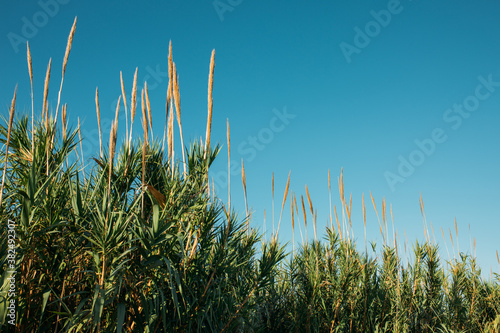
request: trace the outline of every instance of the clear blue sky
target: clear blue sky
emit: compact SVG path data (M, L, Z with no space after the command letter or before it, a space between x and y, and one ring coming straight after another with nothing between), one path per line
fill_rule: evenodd
M148 81L156 136L162 135L165 110L168 41L172 39L174 56L179 75L185 142L205 136L208 70L211 50L216 49L213 132L212 142L224 143L222 154L212 169L221 199L228 199L224 177L227 166L225 139L226 119L230 120L233 165L245 163L249 205L253 212L252 226L262 230L264 208L267 216L267 230L272 229L271 206L271 175L275 174L276 224L288 173L291 169L291 190L300 198L307 183L318 217L318 233L323 236L329 213L327 171L331 170L333 202L340 212L337 179L343 166L346 197L353 193L352 217L355 236L360 244L364 243L361 198L365 194L368 239L381 242L378 222L368 195L371 190L380 213L382 197L393 206L394 222L401 245L405 240L405 231L410 243L424 239L418 196L422 193L429 227L432 222L443 260L449 260L440 230L445 231L449 253L453 257L449 234L457 218L460 250L471 253L471 239L476 238L476 254L486 276L492 271L500 272L495 253L500 249L500 191L500 130L500 3L496 1L355 1L330 2L221 0L197 2L187 1L95 1L43 0L38 2L4 1L0 4L0 96L2 113L6 115L15 85L19 83L17 112L31 112L25 40L29 40L33 59L36 108L41 109L44 77L48 61L52 57L50 103L55 107L67 37L75 16L78 22L64 82L61 102L68 103L69 122L76 126L77 116L83 122L85 159L98 153L94 97L95 87L99 86L103 123L108 129L120 91L119 71L123 72L126 91L130 94L134 69L139 67L138 82ZM243 216L245 211L240 173L232 173L232 203ZM279 237L288 242L292 237L288 198ZM137 117L133 133L142 133ZM124 133L125 123L123 117L118 132ZM309 222L308 236L314 234Z

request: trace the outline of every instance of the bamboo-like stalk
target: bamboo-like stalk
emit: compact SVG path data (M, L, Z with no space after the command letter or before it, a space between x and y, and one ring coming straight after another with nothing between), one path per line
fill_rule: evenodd
M99 140L100 154L101 160L103 157L102 141L101 122L100 111L99 100L98 89L96 86L95 102L96 106L96 110L98 126Z
M117 103L115 114L115 119L112 123L110 132L109 155L109 163L108 186L108 196L109 198L111 186L111 179L113 167L113 162L115 153L117 134L118 121L119 107L120 109L121 96L119 96ZM110 199L108 198L108 205Z
M263 236L266 241L267 241L267 237L266 220L266 211L264 208L263 213Z
M365 205L364 194L363 192L362 199L362 205L363 217L364 229L365 247L365 254L367 257L367 241L366 224L366 214Z
M208 173L206 176L207 189L206 187L207 197L210 202L210 195L211 197L210 188L210 180L208 176Z
M396 237L394 225L393 212L392 208L392 204L390 204L390 211L392 227L394 241L395 247L396 245ZM434 243L435 241L434 233L433 228L431 223L432 233L433 231Z
M274 192L274 171L272 174L272 217L273 231L273 235L275 231L275 209Z
M143 191L144 191L145 185L146 160L146 154L148 139L148 128L147 117L145 109L144 100L144 88L141 92L141 100L142 120L143 132L144 138L143 136L142 159L142 173L141 182ZM143 192L141 199L141 217L143 218L145 217L144 212L144 194Z
M43 105L42 110L42 119L45 115L45 129L47 133L46 152L46 174L48 177L49 173L49 161L50 139L49 118L47 102L50 77L51 63L51 59L49 59L49 63L47 69L44 85Z
M291 197L291 216L292 230L292 234L293 254L295 257L295 230L294 211L294 194L292 190Z
M379 222L379 228L383 239L384 241L384 236L382 228L382 225L379 216L377 208L372 194L370 190L370 197L376 214L378 222Z
M382 215L383 227L384 235L384 245L387 245L388 241L387 242L387 237L386 220L386 208L385 199L383 196L382 201L382 206L381 204ZM427 237L426 238L427 240Z
M295 193L293 193L293 198L295 209L295 215L297 218L297 225L299 226L299 230L301 238L301 244L304 244L304 240L300 225L300 215L298 210L297 201L295 195Z
M315 237L316 242L317 241L317 237L316 222L314 211L311 198L310 197L307 185L305 185L306 194L308 201L309 207L311 212L311 216L313 220L313 229Z
M116 109L115 115L115 119L116 120L112 121L110 132L109 153L109 162L108 185L108 207L106 216L104 224L104 234L107 234L108 226L108 222L110 218L111 210L111 196L110 198L111 190L111 180L113 169L113 161L115 152L117 135L118 117L121 96L119 96ZM107 256L106 258L106 252L103 251L102 258L102 270L100 278L100 285L101 289L104 289L104 278L107 266L106 265ZM99 321L98 332L100 329L100 323Z
M314 217L313 215L314 221L314 227L315 241L318 242L317 235L317 208L315 211Z
M84 165L83 147L82 142L81 129L79 117L77 119L77 126L79 138L80 147L81 153L82 165Z
M306 243L308 242L307 231L307 216L305 208L303 195L301 195L302 210L304 218L305 230L305 239Z
M212 52L210 64L209 74L208 91L208 106L207 127L206 131L205 150L204 157L206 158L209 153L210 148L211 126L212 119L213 103L212 90L213 92L213 79L215 63L214 61L215 55L215 48Z
M170 82L167 91L166 109L165 118L165 123L163 136L162 145L162 151L165 151L165 143L166 137L168 141L168 139L167 134L166 136L168 125L168 118L170 110L171 97L170 94Z
M174 73L174 66L171 40L169 46L168 66L169 76L169 80L168 91L170 94L170 102L168 99L169 95L167 93L167 101L170 105L170 113L167 107L167 115L168 119L167 124L167 133L168 155L169 161L171 168L171 175L173 179L174 173L174 167L175 163L174 158L174 125L173 127L174 119L173 111L174 109L174 80L175 82ZM208 188L207 194L210 195L210 189ZM207 175L207 184L208 182L208 173Z
M420 192L419 203L421 212L423 221L424 232L427 243L429 241L428 229L425 215L425 210L421 193Z
M2 182L0 188L0 211L2 206L3 192L5 181L7 167L8 163L9 151L9 147L11 136L12 125L14 117L15 111L15 105L17 93L17 85L16 85L9 113L9 119L7 136L6 145L6 152L3 173L2 178Z
M246 178L244 165L243 160L243 158L241 162L242 168L242 181L244 193L245 204L246 218L247 231L248 233L249 225L249 219L248 204L247 197Z
M456 256L455 252L454 243L452 235L452 232L450 228L449 230L449 234L452 246L452 250L454 257L455 262L456 260Z
M332 211L332 201L331 188L331 184L330 171L328 168L328 179L329 197L329 217L331 230L333 231Z
M352 223L351 219L352 207L352 192L350 195L349 206L347 206L347 201L344 201L347 215L349 224L350 232L351 234L352 232L352 236L354 236L353 233Z
M229 212L231 212L231 181L230 183L231 177L230 171L231 165L230 161L231 157L231 153L230 136L230 130L229 121L227 118L227 135L228 155L228 177L227 175L228 183L228 204ZM264 224L265 222L265 217L264 219Z
M340 223L338 217L335 205L333 207L334 209L335 217L337 225L338 231L339 231L340 239L343 240L343 235Z
M447 245L447 243L444 233L442 226L441 228L442 236L444 241L448 257L449 260L451 260L451 259ZM405 235L406 237L406 232Z
M213 176L212 178L212 205L216 204L215 203L216 196L215 195L215 184Z

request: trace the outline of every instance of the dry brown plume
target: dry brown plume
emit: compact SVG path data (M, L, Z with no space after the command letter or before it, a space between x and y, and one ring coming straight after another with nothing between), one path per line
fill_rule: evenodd
M67 123L66 119L67 115L67 104L64 104L62 107L61 112L61 116L63 136L63 140L67 139L66 138L67 132Z
M60 103L60 99L62 90L66 67L71 49L73 39L76 27L77 19L77 17L75 17L74 22L69 35L65 52L65 55L63 61L62 70L62 74L60 88L58 94L58 99L56 109L54 125L54 128L57 122L58 111ZM54 139L53 137L52 140Z
M277 238L277 236L279 232L281 220L283 212L284 207L288 193L290 181L291 171L289 171L289 173L285 190L283 200L282 205L279 222L278 221L278 226L277 228L275 237Z
M173 63L173 86L175 106L176 110L177 120L178 123L181 142L182 152L183 163L184 175L188 174L187 173L185 153L184 145L183 140L183 136L181 118L181 113L180 92L178 78L178 76L176 68L175 63Z
M152 120L151 109L148 91L147 84L147 82L145 82L144 85L144 95L146 103L147 112L149 127L150 125L151 134L151 138L154 138L152 124Z
M207 126L206 133L205 150L204 157L206 158L209 153L210 146L211 128L212 117L213 103L212 90L213 92L213 79L215 63L214 61L215 55L215 48L212 52L211 57L209 73L208 92L208 107Z
M96 106L96 110L98 125L99 139L100 155L101 159L103 157L102 142L101 122L100 112L99 99L98 89L96 86L95 102Z
M32 151L34 151L34 107L33 86L33 76L32 63L32 59L30 50L29 46L29 42L27 42L27 58L29 74L30 79L31 91L31 96L32 116Z
M44 83L44 90L43 101L42 114L42 118L46 118L46 130L48 130L48 115L46 114L47 110L47 103L49 84L50 79L51 63L51 59L49 59L48 67L47 68L46 75Z
M122 94L122 98L123 100L125 113L126 127L126 140L129 136L128 120L127 105L126 96L123 79L122 72L121 70L120 73L120 81Z
M131 99L131 119L129 135L129 146L131 146L133 124L136 112L136 108L137 88L137 73L138 69L136 68L133 81L133 85Z
M243 158L242 161L242 181L244 193L245 201L246 212L247 220L247 230L248 228L248 215L249 217L247 198L246 180L245 168L244 167Z

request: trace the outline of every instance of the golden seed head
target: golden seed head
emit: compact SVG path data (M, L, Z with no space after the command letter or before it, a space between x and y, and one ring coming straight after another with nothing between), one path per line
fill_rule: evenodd
M29 46L29 42L27 42L27 58L29 73L30 78L31 86L33 86L33 76L32 65L32 61L31 54Z
M77 19L77 17L75 17L74 22L72 27L68 38L67 45L63 62L62 75L64 77L66 67L68 59L71 49L72 42L76 27Z

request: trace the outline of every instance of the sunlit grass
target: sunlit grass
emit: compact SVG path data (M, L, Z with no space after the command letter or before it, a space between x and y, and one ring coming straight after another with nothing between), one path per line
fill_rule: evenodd
M215 59L213 51L209 62L208 116L205 142L192 143L175 159L173 140L175 116L182 141L180 89L170 46L169 63L169 83L163 140L154 139L147 83L138 87L136 70L130 101L126 96L123 80L107 147L103 143L98 94L96 89L96 114L99 126L100 150L83 157L79 122L75 129L68 128L66 106L62 105L60 125L57 120L63 80L60 86L55 116L49 112L45 92L40 115L15 116L15 93L9 115L0 126L2 180L0 197L2 222L14 221L16 237L15 277L16 295L15 321L18 331L27 332L427 332L500 332L500 275L485 282L473 256L462 254L446 263L438 256L438 246L429 239L424 243L414 243L410 262L402 263L399 243L389 244L386 230L392 207L387 208L384 200L378 209L370 193L384 242L380 251L366 239L365 203L363 198L363 214L365 233L364 252L354 242L351 217L352 199L344 197L342 172L338 179L341 207L330 207L330 225L324 233L316 228L317 213L306 186L306 197L297 202L288 177L276 231L268 242L249 227L251 217L246 200L239 217L229 201L226 205L210 189L208 171L221 148L210 144ZM1 286L0 295L0 324L7 331L10 278L8 242L1 242L0 247ZM309 212L314 229L314 241L308 243L307 235L296 245L294 234L292 251L287 255L277 236L282 222L291 224L294 232L298 223L307 224ZM122 104L126 111L126 138L117 143L118 120ZM132 136L136 107L141 107L142 138ZM64 60L63 78L75 29L73 24ZM282 218L287 200L290 204L291 221ZM45 79L44 92L49 91L50 64ZM7 227L1 227L1 239L8 239ZM31 56L28 47L28 69L32 80ZM227 127L228 154L230 158L229 121ZM328 173L328 186L331 203L331 181ZM274 217L274 174L272 188ZM243 188L247 184L243 168ZM425 219L422 199L421 210Z

